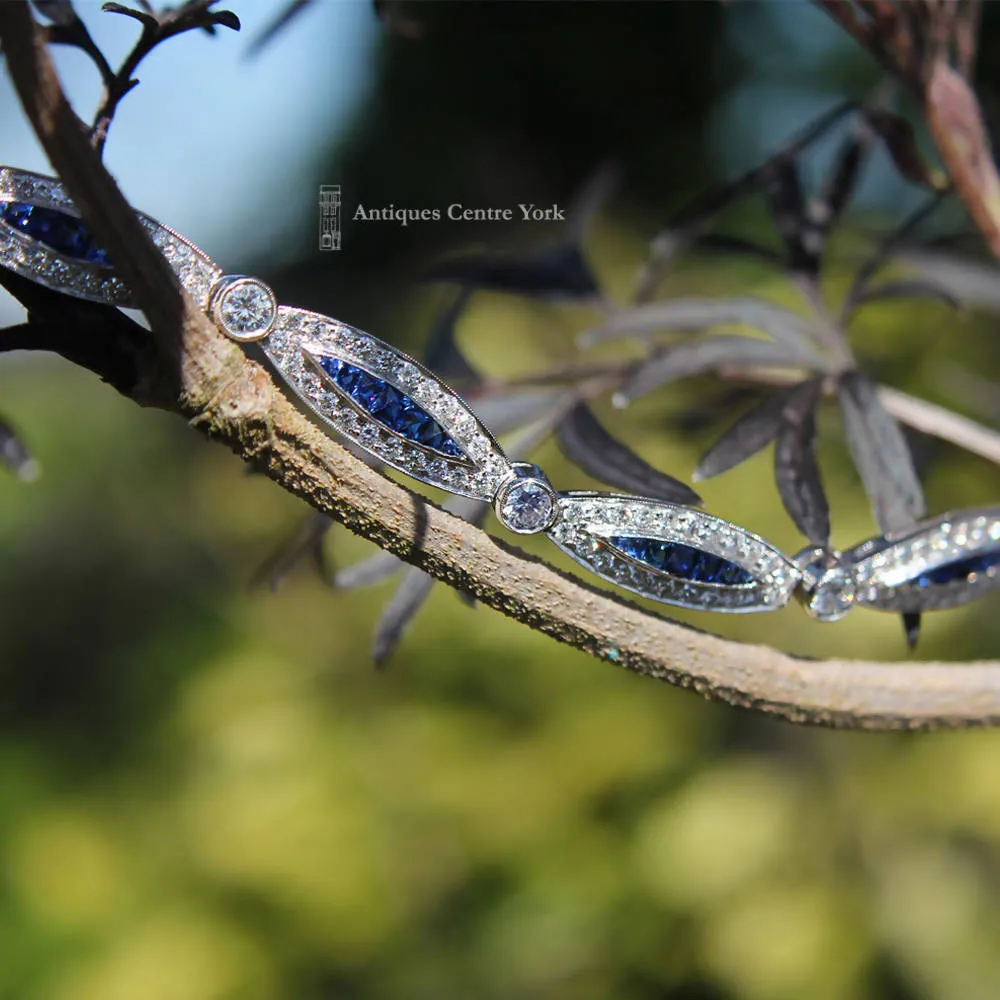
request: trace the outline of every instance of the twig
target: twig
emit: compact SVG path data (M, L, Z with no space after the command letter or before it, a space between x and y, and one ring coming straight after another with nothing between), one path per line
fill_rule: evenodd
M900 421L917 430L955 445L1000 465L1000 432L938 405L881 384L878 388L879 398L888 411ZM747 385L780 387L794 384L801 379L802 374L737 366L723 366L715 373L722 379ZM834 395L834 380L826 379L823 385L824 396Z
M215 0L189 0L176 8L169 8L158 14L152 12L148 4L144 4L145 10L134 10L117 3L104 3L103 10L126 15L139 20L142 25L140 37L117 70L109 75L109 67L102 55L90 53L95 60L100 56L99 68L103 62L101 70L105 85L103 97L91 127L90 138L95 149L102 155L110 125L121 101L140 82L132 76L142 61L156 46L172 37L197 28L212 30L214 25L221 24L238 31L241 23L231 11L209 11Z
M879 386L879 396L886 408L899 420L917 430L957 445L970 452L1000 464L1000 433L950 410L887 386Z
M884 664L860 661L798 659L769 648L725 640L647 613L624 599L600 591L527 556L376 473L313 425L274 385L267 372L224 338L175 286L161 279L168 267L150 243L66 105L44 44L39 40L25 0L0 3L0 37L8 67L31 123L87 222L121 270L151 324L160 353L156 361L141 356L144 402L187 416L199 431L229 446L239 456L259 462L270 478L320 511L410 563L529 626L619 666L740 706L773 713L795 722L878 729L1000 724L1000 662ZM91 367L100 374L104 362L94 359Z

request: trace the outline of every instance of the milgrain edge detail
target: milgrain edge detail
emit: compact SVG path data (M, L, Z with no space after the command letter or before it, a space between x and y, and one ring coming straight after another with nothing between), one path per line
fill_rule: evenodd
M512 467L497 442L467 404L416 361L370 335L331 318L302 309L280 306L274 328L261 344L263 351L292 389L334 430L389 466L421 482L462 496L492 502L504 482L512 476ZM464 454L453 458L404 438L349 399L319 368L318 359L323 356L335 357L367 372L410 397L452 438Z

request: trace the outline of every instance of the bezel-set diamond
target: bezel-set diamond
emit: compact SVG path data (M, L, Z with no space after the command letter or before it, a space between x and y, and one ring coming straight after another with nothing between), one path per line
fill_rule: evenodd
M209 303L213 321L231 338L239 342L252 342L266 337L273 328L277 314L277 303L273 292L268 285L256 278L240 275L225 276L217 281L211 292Z
M777 609L788 601L800 577L798 569L780 551L760 537L724 520L692 508L629 495L582 492L560 493L557 521L547 535L566 553L605 580L646 597L681 607L735 613L751 613ZM683 579L630 557L610 542L622 536L661 540L697 549L742 568L752 577L753 583L732 585Z
M810 615L822 621L838 621L855 605L895 612L920 612L962 605L1000 587L1000 507L961 510L919 523L907 531L873 538L842 553L814 546L789 558L760 536L694 508L626 494L555 491L538 465L511 461L465 401L418 362L375 337L321 314L277 304L272 290L258 278L226 274L192 242L141 212L135 213L176 274L183 288L227 336L238 342L259 342L264 354L294 392L329 428L383 464L447 492L491 503L501 524L516 534L545 533L559 548L599 577L643 597L694 610L749 614L781 608L796 594ZM62 185L53 178L0 166L0 265L40 285L66 295L114 306L134 306L133 297L87 229Z
M853 567L836 551L813 546L804 550L794 557L793 561L801 573L797 595L809 614L820 621L832 622L842 619L855 603L856 595Z
M555 491L540 468L530 463L512 463L512 477L501 485L494 500L494 507L497 517L508 530L520 534L533 534L547 530L553 525L558 513L559 494Z

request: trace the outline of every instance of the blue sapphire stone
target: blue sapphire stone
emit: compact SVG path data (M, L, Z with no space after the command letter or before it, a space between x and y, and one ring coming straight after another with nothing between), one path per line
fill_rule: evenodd
M960 580L966 580L974 574L983 573L996 566L1000 565L1000 549L971 556L964 559L949 563L927 572L922 573L909 582L922 588L937 585L941 585Z
M95 243L81 220L61 211L19 202L0 202L0 218L14 228L36 240L69 257L96 264L107 266L110 262L105 251Z
M461 458L464 454L454 441L433 418L407 395L386 382L347 362L325 356L318 359L320 365L335 383L375 419L391 430L411 441L449 457Z
M682 544L641 537L616 536L609 539L611 544L632 558L673 576L694 582L735 586L753 583L755 578L739 565L704 551Z

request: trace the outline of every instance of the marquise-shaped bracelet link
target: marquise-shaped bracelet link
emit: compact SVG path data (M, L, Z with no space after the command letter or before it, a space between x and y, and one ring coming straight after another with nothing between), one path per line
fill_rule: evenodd
M742 613L776 610L796 596L816 619L838 621L854 604L895 612L920 612L959 606L1000 585L1000 507L962 510L920 523L904 534L875 537L845 552L809 547L791 558L758 535L698 509L642 497L600 492L558 492L536 465L510 461L496 440L461 397L415 360L377 338L324 315L278 304L270 287L254 277L227 274L189 240L150 217L136 213L189 294L233 341L258 344L279 375L323 424L385 464L421 482L452 493L491 503L501 524L517 534L545 533L560 549L603 580L653 600L690 609ZM41 285L64 294L114 306L134 306L130 291L115 273L107 255L92 238L58 180L0 166L0 264Z

